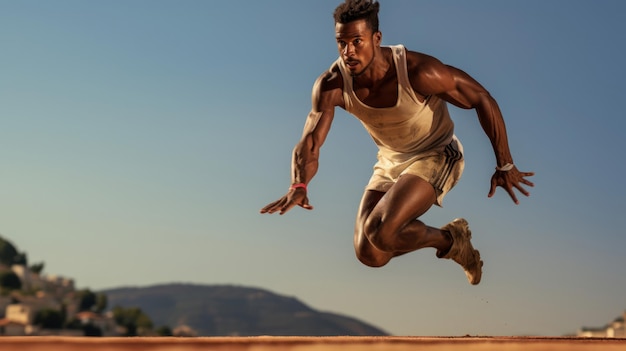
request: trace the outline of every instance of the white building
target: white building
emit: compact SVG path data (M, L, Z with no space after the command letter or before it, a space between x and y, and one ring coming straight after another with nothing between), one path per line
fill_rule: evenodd
M607 337L614 338L626 338L626 329L625 325L626 313L625 311L622 317L617 318L611 323L607 329Z
M7 307L5 313L5 319L11 322L20 323L24 325L29 325L33 324L35 316L37 309L30 305L26 304L18 303L20 304L12 304Z
M32 272L27 266L23 265L12 265L11 269L19 278L22 284L22 290L27 290L25 291L42 289L44 287L44 283L38 274Z
M603 327L597 328L582 328L578 331L577 336L582 337L592 337L615 338L626 338L626 326L625 322L626 318L626 311L624 311L623 315L617 318L612 322Z

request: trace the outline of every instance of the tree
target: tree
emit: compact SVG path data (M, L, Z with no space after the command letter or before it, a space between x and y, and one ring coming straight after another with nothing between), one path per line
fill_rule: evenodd
M91 324L87 324L83 326L84 335L87 336L99 337L103 334L101 329L98 327Z
M119 325L126 328L126 332L125 336L137 336L143 331L147 331L153 329L153 324L151 320L141 309L136 307L124 308L120 306L116 306L112 310L115 322Z
M155 330L156 334L160 336L173 336L173 332L171 328L168 326L161 326Z
M0 273L0 289L4 292L9 292L15 290L20 290L22 286L22 283L19 277L12 271L4 271Z
M13 264L22 265L26 266L28 261L27 258L27 254L25 253L19 253L15 255L13 259Z
M51 309L42 309L36 313L34 320L34 324L43 328L48 329L61 329L64 324L64 317L62 312L57 310Z
M107 308L108 300L107 296L103 293L98 293L96 296L95 308L95 312L100 313L101 313Z
M77 330L81 330L84 332L84 336L102 336L102 331L99 327L94 325L90 323L84 324L77 318L73 318L65 323L64 326L65 329Z
M36 274L41 274L42 270L43 271L45 264L44 262L40 262L32 265L29 267L30 271L31 271Z
M152 330L154 326L152 321L151 318L140 310L140 312L138 316L137 317L136 324L137 322L138 331L147 331Z
M5 265L10 266L15 263L14 260L18 254L17 250L12 243L0 237L0 263Z
M77 295L76 295L79 301L79 311L91 311L94 306L96 305L97 298L95 293L88 289L84 289L79 291L78 290Z
M106 295L102 293L95 293L88 289L84 289L77 292L77 297L79 301L79 311L92 311L97 313L101 313L107 308L108 299Z

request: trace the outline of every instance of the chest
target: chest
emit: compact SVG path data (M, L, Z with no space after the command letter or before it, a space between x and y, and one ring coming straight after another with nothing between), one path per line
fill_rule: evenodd
M394 74L388 76L369 86L360 86L356 84L352 87L357 98L366 105L375 108L382 108L393 107L397 105L399 92L398 81Z

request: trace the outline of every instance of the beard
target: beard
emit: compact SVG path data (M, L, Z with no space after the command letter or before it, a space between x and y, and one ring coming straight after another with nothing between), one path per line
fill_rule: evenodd
M370 60L360 72L352 71L350 71L350 73L351 77L355 78L360 76L370 68L376 57L376 52L377 51L373 50L373 54L371 59ZM362 62L360 61L356 61L360 63Z

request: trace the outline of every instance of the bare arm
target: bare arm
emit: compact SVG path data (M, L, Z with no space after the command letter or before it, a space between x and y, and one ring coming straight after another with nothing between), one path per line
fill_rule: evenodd
M464 72L452 67L446 66L452 75L454 82L454 86L450 89L439 95L445 100L459 107L467 109L471 108L475 109L482 127L491 142L494 153L496 158L497 166L501 167L513 161L509 147L506 129L503 117L498 105L486 89Z
M337 78L342 79L331 72L327 72L318 78L314 85L312 93L312 108L307 117L301 139L293 149L291 169L292 184L308 184L317 172L319 164L319 153L331 127L335 107L341 104L341 89L337 89ZM284 196L261 209L260 213L277 213L284 214L296 205L309 210L314 208L309 204L306 188L296 188L290 187L288 191Z
M416 66L416 74L411 77L412 84L415 90L424 95L436 95L460 108L476 110L481 126L490 140L495 156L498 168L508 165L513 165L513 159L510 151L504 119L497 103L487 90L466 73L456 68L445 65L433 58L425 56L421 58L420 64ZM494 194L497 186L503 187L515 203L519 202L513 190L514 187L525 196L529 196L529 192L520 185L534 186L534 184L524 178L535 174L531 172L521 172L514 166L511 170L505 171L497 170L491 178L491 186L488 194L489 198Z
M329 132L334 115L334 106L324 106L320 100L321 95L320 90L321 83L319 79L313 88L312 99L312 109L308 115L306 120L301 139L296 145L293 150L292 165L292 184L303 183L307 185L317 172L319 163L319 152Z

